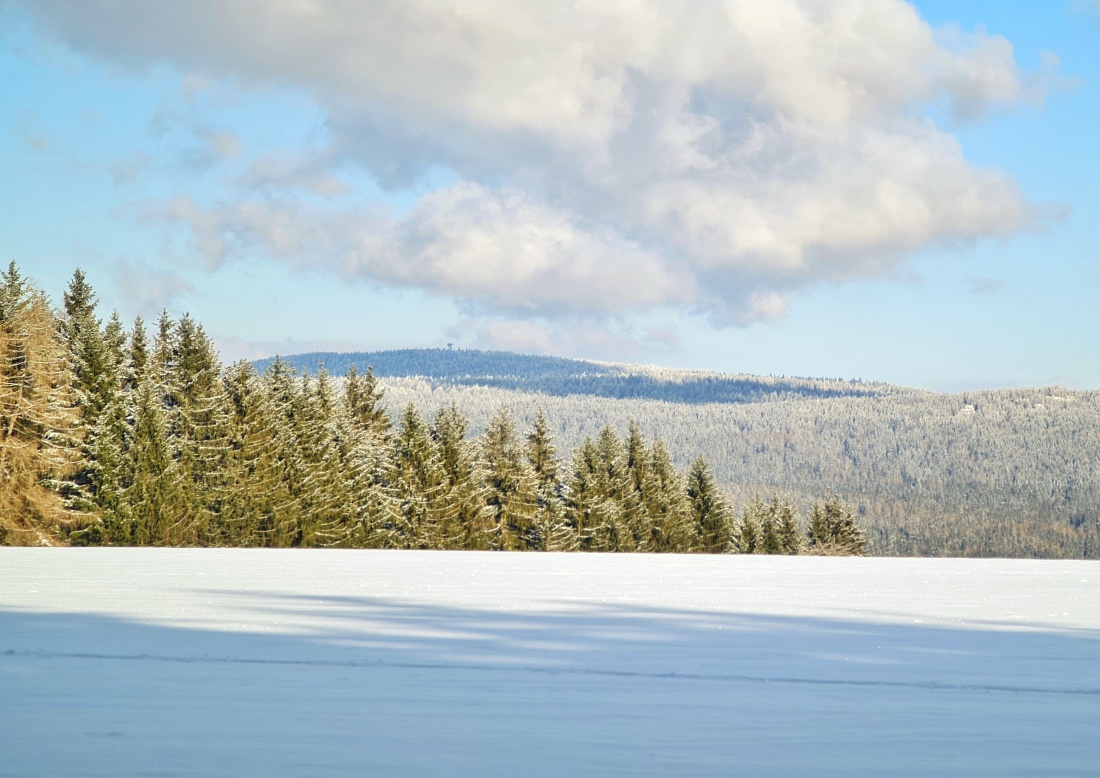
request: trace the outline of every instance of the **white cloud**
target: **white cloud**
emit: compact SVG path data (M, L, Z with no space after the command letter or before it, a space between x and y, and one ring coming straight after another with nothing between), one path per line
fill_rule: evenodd
M334 198L347 194L349 189L346 183L338 176L327 169L323 159L282 157L274 155L265 155L253 161L236 182L246 189L271 194L279 191L300 190L324 198Z
M231 257L254 250L308 268L324 268L352 278L363 278L449 294L483 309L527 314L612 312L649 308L670 302L689 304L696 298L690 276L680 274L660 256L607 230L589 230L573 221L567 214L530 201L517 192L493 192L473 184L464 183L426 195L405 219L398 221L382 212L322 209L297 203L248 202L207 209L186 198L178 198L161 215L188 226L193 250L215 268Z
M1043 99L1041 77L1020 72L1008 40L983 32L932 28L903 0L702 0L692 3L481 0L473 3L199 0L184 3L105 0L40 0L27 6L46 28L76 48L133 68L167 61L186 71L189 84L230 78L247 85L288 85L308 92L327 112L331 147L293 164L260 159L239 180L263 196L206 208L181 198L170 214L190 226L195 249L216 263L240 251L268 255L374 282L414 286L455 296L482 310L536 317L607 315L671 305L704 312L721 321L742 323L782 316L789 291L818 283L896 274L908 255L930 245L1012 234L1037 218L1007 174L970 165L956 140L931 116L969 122L996 108ZM294 198L303 191L331 198L343 192L339 168L348 164L366 167L386 186L404 187L443 167L460 182L423 195L406 217L305 204Z
M161 310L170 307L177 298L190 294L194 291L193 285L174 271L163 269L154 269L122 259L115 263L113 278L115 284L126 300L129 306L148 316L154 315Z

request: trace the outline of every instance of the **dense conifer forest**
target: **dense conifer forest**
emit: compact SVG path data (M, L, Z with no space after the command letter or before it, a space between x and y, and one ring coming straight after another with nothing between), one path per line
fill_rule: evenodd
M696 454L704 455L732 501L745 505L757 494L786 493L798 506L807 506L830 487L844 496L854 508L873 554L1075 558L1100 556L1100 392L1057 388L992 390L945 394L863 381L747 376L472 351L437 349L356 354L304 354L286 358L299 369L314 371L321 365L373 364L387 386L386 400L394 410L411 402L424 411L457 402L478 433L502 405L518 419L530 419L539 407L555 422L554 435L563 450L572 450L607 423L620 430L636 419L644 434L664 439L678 467L687 468Z
M790 499L754 497L735 513L705 459L698 456L684 472L676 467L666 443L646 437L637 423L627 422L622 433L606 423L564 457L556 450L551 420L539 409L522 430L506 406L497 407L476 435L458 403L448 402L425 414L412 401L391 412L375 372L351 367L338 381L324 371L301 371L277 359L262 372L243 360L224 369L203 327L188 316L173 321L165 312L150 329L139 317L128 329L115 314L103 322L97 311L95 293L80 270L75 272L58 311L13 262L0 279L0 542L11 544L78 544L459 549L859 554L866 546L853 512L832 493L812 503L801 520Z

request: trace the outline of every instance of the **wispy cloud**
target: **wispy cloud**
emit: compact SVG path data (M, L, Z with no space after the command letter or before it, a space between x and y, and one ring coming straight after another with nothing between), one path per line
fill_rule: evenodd
M116 262L113 281L130 306L147 315L153 314L160 310L171 307L176 300L193 292L193 285L174 271L166 269L155 269L123 259Z
M114 184L119 186L133 183L137 181L151 168L153 160L150 155L144 152L138 152L131 155L111 161L108 165L108 172Z
M968 283L971 294L978 295L987 295L995 293L1001 290L1004 286L1004 280L988 277L972 277L967 277L966 282Z
M327 113L329 147L293 163L256 159L238 181L246 192L207 205L181 198L162 213L190 228L194 247L213 265L241 254L313 265L354 279L418 287L459 298L487 315L578 322L669 305L700 312L721 323L745 323L783 316L790 291L821 283L895 274L911 254L931 245L1012 234L1041 218L1006 174L969 165L958 142L932 115L973 122L995 109L1041 100L1050 74L1021 72L1009 41L983 31L931 28L904 0L798 0L605 4L493 0L457 8L439 3L335 2L257 4L249 0L208 0L163 4L91 0L42 0L24 3L46 29L75 48L129 68L167 62L187 73L188 88L222 78L244 85L291 85L310 94ZM442 167L459 181L425 193L406 215L301 200L301 192L334 199L347 184L338 171L349 164L367 170L386 187L414 187ZM232 155L238 146L210 137L207 151Z
M541 319L518 319L495 316L462 319L449 330L448 336L461 345L468 347L538 354L570 354L578 357L613 361L637 359L641 356L677 349L679 342L675 332L660 328L638 331L621 321L595 318L589 320L566 323Z
M273 340L249 340L236 336L215 335L211 336L223 364L228 365L243 360L251 361L268 357L314 352L347 352L362 350L360 346L349 341L335 340L297 340L293 339Z

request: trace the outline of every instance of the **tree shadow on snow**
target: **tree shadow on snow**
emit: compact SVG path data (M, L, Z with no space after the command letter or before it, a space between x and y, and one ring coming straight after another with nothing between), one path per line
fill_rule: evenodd
M528 613L405 602L393 597L305 596L201 590L210 605L198 621L140 622L106 615L0 611L0 730L6 737L0 775L166 776L305 775L729 775L733 764L746 775L1088 775L1100 758L1093 732L1100 706L1100 634L1039 632L694 611L629 605L556 603Z

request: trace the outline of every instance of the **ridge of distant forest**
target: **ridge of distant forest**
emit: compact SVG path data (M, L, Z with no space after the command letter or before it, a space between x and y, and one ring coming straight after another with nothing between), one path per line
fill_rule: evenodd
M277 358L295 370L316 375L322 369L335 376L344 375L353 365L364 371L369 364L378 378L420 377L452 386L481 386L559 396L587 395L617 399L649 399L688 403L741 403L792 397L869 397L916 391L881 383L824 379L737 375L592 361L498 351L435 348L356 352L311 352ZM276 357L252 361L260 373L271 367Z

